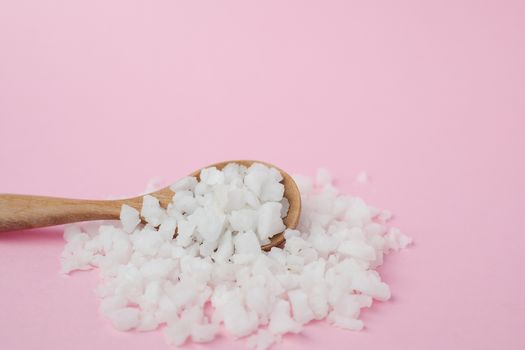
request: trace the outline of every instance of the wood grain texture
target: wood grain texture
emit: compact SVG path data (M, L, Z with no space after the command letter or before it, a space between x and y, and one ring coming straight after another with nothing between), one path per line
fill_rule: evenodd
M0 232L51 226L83 221L102 220L118 220L122 205L126 204L135 208L140 212L142 206L143 196L116 200L85 200L38 196L7 194L0 194ZM288 214L283 220L286 227L293 229L297 227L301 209L301 198L297 186L289 174L271 164L258 161L246 160L237 160L218 163L210 165L222 169L228 164L234 162L248 167L255 162L261 163L279 170L283 177L284 193L290 204ZM162 207L166 208L175 193L167 187L150 194L158 198ZM271 238L270 243L262 246L263 250L269 250L275 246L281 246L285 241L283 233L279 233ZM200 169L189 175L199 178Z
M104 220L119 220L120 212L123 203L135 208L140 211L142 204L142 196L127 199L111 200L88 200L26 195L6 194L0 194L0 232L51 226L83 221ZM151 194L156 196L164 207L166 207L174 193L168 188L162 190Z

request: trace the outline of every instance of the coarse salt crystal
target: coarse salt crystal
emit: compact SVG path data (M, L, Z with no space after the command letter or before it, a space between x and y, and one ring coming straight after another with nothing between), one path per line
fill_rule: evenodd
M190 340L194 342L208 342L217 337L221 323L226 332L236 337L248 336L247 343L250 348L265 350L280 341L283 334L300 332L303 325L315 319L325 319L335 326L350 330L360 330L365 326L358 318L362 308L371 306L374 300L390 299L390 289L381 279L375 268L383 263L383 254L405 248L412 241L398 229L387 226L392 213L369 206L360 198L342 195L332 186L332 177L326 169L319 169L313 182L309 177L294 177L303 197L300 221L297 230L287 229L283 223L289 208L288 200L283 197L282 177L279 171L261 164L247 167L229 163L223 170L208 168L201 171L200 182L194 177L185 177L170 187L175 194L171 203L164 210L155 196L145 195L141 212L125 204L121 209L120 222L88 223L83 226L67 225L63 236L67 243L62 254L62 269L63 273L99 267L103 281L96 291L101 298L100 312L110 319L115 329L123 330L151 331L165 325L163 332L168 343L178 346ZM286 242L284 248L273 247L269 252L262 252L260 244L267 244L272 236L283 231Z
M140 222L140 218L139 213L136 209L130 206L124 204L121 209L120 215L120 219L122 223L124 230L128 233L129 233L133 232L136 227Z
M368 174L364 171L362 171L358 173L355 180L358 184L366 184L369 182L369 178Z

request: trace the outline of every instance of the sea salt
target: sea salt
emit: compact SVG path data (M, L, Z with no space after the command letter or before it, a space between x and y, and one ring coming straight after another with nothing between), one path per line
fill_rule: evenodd
M195 177L186 177L169 187L176 193L168 208L162 208L154 196L144 195L141 212L125 204L122 208L119 222L87 223L82 226L68 225L64 233L66 245L62 254L62 269L64 273L96 267L100 269L101 283L97 290L101 300L100 311L119 330L152 331L162 326L167 343L178 346L187 342L210 342L218 335L220 325L233 337L247 337L247 345L253 349L263 350L280 341L284 334L301 332L303 326L314 320L325 320L336 327L357 331L365 326L359 318L361 309L371 307L373 300L386 301L392 293L375 269L383 263L385 253L405 248L412 241L397 228L388 226L392 213L369 206L360 198L339 194L332 182L332 175L325 169L319 169L314 180L304 176L293 177L301 191L302 207L300 221L296 230L286 229L282 221L289 209L280 172L261 164L255 164L248 168L231 163L221 171L215 168L202 169L199 183ZM284 231L286 242L284 248L273 248L268 252L261 251L261 245L269 242L269 237ZM366 182L367 175L358 175L358 182Z
M366 171L360 171L357 175L355 181L359 184L367 184L369 181L369 177Z

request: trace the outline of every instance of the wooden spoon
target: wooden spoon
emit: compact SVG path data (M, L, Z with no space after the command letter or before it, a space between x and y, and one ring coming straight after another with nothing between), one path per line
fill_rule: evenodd
M143 196L116 200L84 200L25 195L0 194L0 232L42 227L50 226L83 221L119 219L121 207L126 204L140 211L142 206ZM290 204L288 214L283 220L286 227L292 229L296 228L299 220L301 205L301 198L298 188L291 176L282 170L270 164L262 162L249 160L238 160L218 163L209 166L214 166L220 170L228 164L233 162L248 167L254 163L261 163L279 170L283 178L282 182L285 188L284 193ZM165 208L171 202L174 192L168 187L149 194L159 199L160 204ZM285 239L282 232L270 238L271 242L262 246L263 250L269 250L273 247L282 245ZM189 175L199 178L200 169Z

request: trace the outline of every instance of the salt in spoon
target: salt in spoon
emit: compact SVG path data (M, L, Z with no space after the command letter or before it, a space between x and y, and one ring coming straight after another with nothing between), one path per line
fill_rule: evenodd
M118 220L122 205L127 204L140 212L142 207L143 195L127 199L109 200L91 200L71 199L39 196L8 194L0 194L0 232L51 226L83 221L104 220ZM217 163L209 166L222 170L228 163L235 163L248 167L255 163L260 163L278 170L284 179L280 182L284 185L284 196L289 202L289 207L287 215L283 220L284 225L290 229L295 229L298 223L301 209L301 197L297 186L291 176L284 171L268 163L250 160L238 160ZM168 186L150 194L158 199L162 207L166 208L175 193ZM285 241L283 233L279 233L270 238L270 243L264 244L261 249L268 251L273 247L281 246ZM189 175L196 177L199 181L200 169Z

